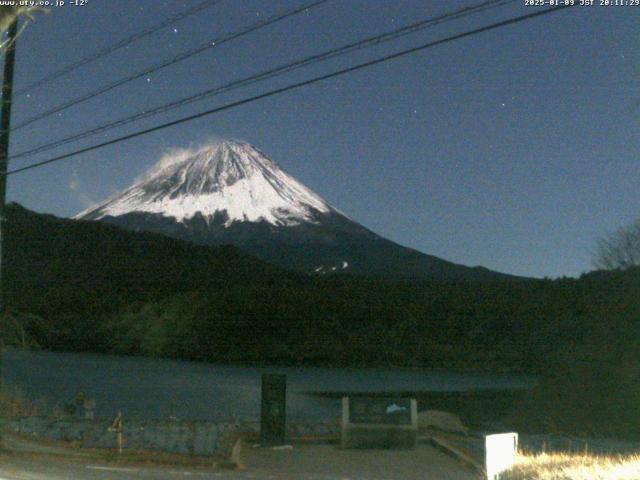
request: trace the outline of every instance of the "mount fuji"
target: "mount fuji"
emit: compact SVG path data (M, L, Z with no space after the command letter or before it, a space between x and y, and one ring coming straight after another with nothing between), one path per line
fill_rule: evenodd
M502 280L516 278L480 267L466 267L401 246L376 234L349 218L283 170L259 150L245 142L224 140L188 153L177 154L163 159L130 187L107 200L76 215L75 219L107 222L135 231L150 231L204 245L231 244L262 259L290 268L316 274L329 274L337 272L376 276L449 281L466 280Z

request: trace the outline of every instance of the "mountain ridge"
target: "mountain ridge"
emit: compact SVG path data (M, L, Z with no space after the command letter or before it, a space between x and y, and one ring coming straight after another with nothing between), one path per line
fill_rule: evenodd
M138 182L107 200L76 215L76 219L104 221L135 231L150 231L204 245L231 244L250 254L284 267L314 274L345 272L361 275L449 281L466 280L513 280L519 277L492 271L486 268L464 266L402 246L380 236L348 217L320 196L285 172L262 152L246 142L227 140L198 149L194 152L186 152L161 160Z

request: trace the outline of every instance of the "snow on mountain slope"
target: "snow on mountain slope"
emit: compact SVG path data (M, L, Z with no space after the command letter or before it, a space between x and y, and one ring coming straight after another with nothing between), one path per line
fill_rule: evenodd
M193 218L197 212L206 217L212 217L219 212L227 212L226 227L235 222L254 222L265 221L276 226L290 226L305 222L314 222L314 213L338 212L319 196L279 168L277 164L249 144L242 142L225 140L202 148L188 155L183 154L163 159L147 173L144 179L101 204L90 208L78 214L75 218L98 220L108 216L116 217L135 212L160 214L180 222Z
M481 268L470 268L404 247L382 237L344 215L312 191L283 171L261 152L247 143L236 141L222 141L197 150L171 154L160 161L130 187L102 203L77 215L75 219L104 221L134 231L149 231L203 245L233 245L250 254L277 265L319 275L342 273L385 277L446 280L487 279L503 279L507 276Z

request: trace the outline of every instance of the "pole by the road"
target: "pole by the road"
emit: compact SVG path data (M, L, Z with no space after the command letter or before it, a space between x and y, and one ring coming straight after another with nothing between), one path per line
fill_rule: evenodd
M4 313L5 307L5 290L3 286L4 254L4 216L5 210L8 162L9 150L10 122L12 103L13 83L15 60L16 44L16 40L18 29L18 19L16 18L9 27L8 32L8 47L5 53L4 78L2 90L2 107L0 113L0 314Z
M5 290L3 286L4 254L4 218L6 198L6 191L9 147L10 125L15 57L16 40L18 29L18 18L9 26L8 35L8 47L5 53L4 78L2 93L2 107L0 111L0 316L4 313L6 305L5 302ZM2 432L4 425L4 419L0 412L0 447L3 443ZM0 340L0 391L2 387L1 371L2 373L2 345Z

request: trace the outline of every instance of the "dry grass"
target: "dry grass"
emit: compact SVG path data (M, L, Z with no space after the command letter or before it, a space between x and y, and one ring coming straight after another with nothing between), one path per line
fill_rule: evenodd
M640 455L602 455L580 454L543 453L534 455L519 455L515 466L512 471L500 478L507 480L640 480Z

